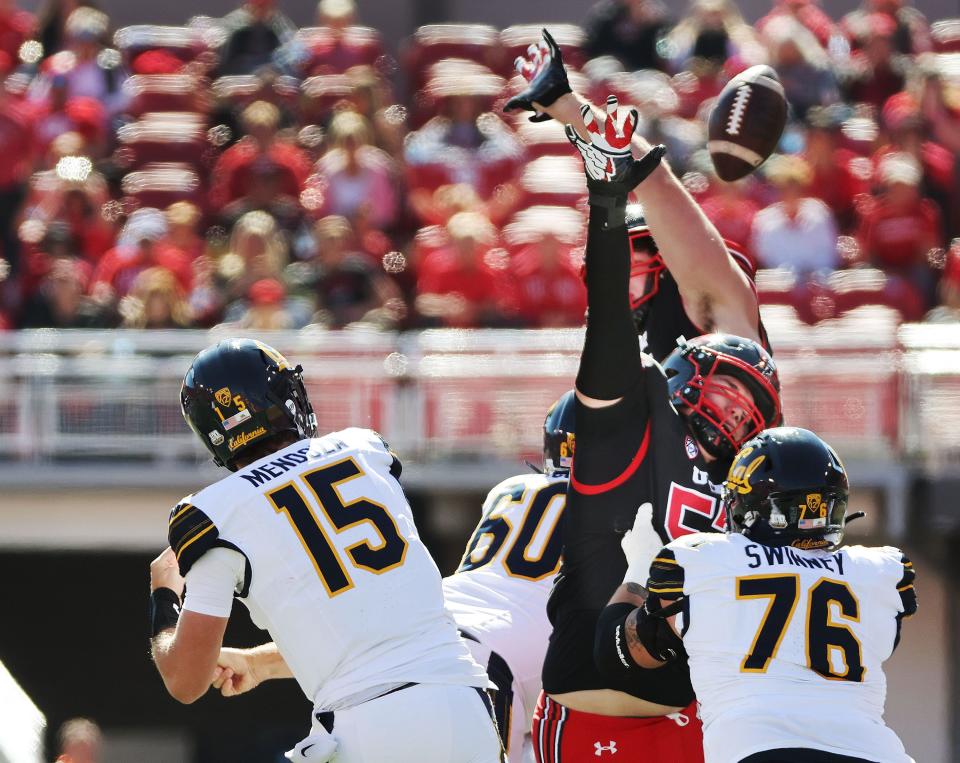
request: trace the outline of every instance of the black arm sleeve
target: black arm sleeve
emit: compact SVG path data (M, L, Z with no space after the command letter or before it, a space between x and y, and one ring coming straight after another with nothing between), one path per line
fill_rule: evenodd
M629 294L630 260L629 242L625 226L604 230L608 210L591 205L586 250L586 279L588 302L586 336L576 383L577 390L586 396L602 400L611 400L624 396L643 377L638 341L630 307Z

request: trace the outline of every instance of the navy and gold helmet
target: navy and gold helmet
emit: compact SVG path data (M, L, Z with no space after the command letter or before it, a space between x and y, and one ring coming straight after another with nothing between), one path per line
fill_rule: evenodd
M181 390L181 408L186 422L213 456L215 463L236 472L236 459L243 451L276 435L291 434L298 438L315 436L317 423L303 383L301 366L294 367L275 349L259 341L247 339L227 339L207 348L196 356L184 378Z
M544 446L543 473L550 475L569 474L572 467L575 445L575 392L571 390L562 396L548 409L544 424Z
M849 488L846 470L833 448L811 431L795 427L779 427L765 431L745 444L734 460L725 482L722 499L726 514L728 531L741 533L757 542L774 546L788 545L808 549L834 549L841 543L845 526Z
M776 365L767 351L757 342L733 335L709 334L690 340L680 339L676 350L662 362L667 377L671 402L678 411L685 413L693 436L705 451L716 458L732 458L746 441L767 428L781 424L780 386ZM724 381L723 377L730 377L741 383L749 393L748 397ZM737 421L727 413L731 405L745 413L745 420Z

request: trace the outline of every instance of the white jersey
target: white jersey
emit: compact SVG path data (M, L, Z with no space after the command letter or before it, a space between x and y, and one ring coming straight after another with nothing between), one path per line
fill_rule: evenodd
M910 760L896 734L883 723L886 683L881 664L890 656L899 637L900 620L916 611L912 566L897 548L850 546L832 552L763 546L740 534L696 534L673 540L651 565L650 591L664 599L688 597L678 621L689 658L692 683L701 708L707 763L729 763L762 751L783 748L811 748L883 763L905 763Z
M362 702L384 691L409 682L487 687L485 672L470 656L444 606L439 570L417 534L412 514L398 479L398 463L376 432L352 428L290 446L255 462L183 501L170 516L170 540L184 575L206 550L220 545L240 551L247 559L247 578L239 593L256 625L269 631L295 678L318 710L340 710Z
M541 669L551 629L546 613L546 604L554 577L560 566L562 539L559 526L566 502L567 477L530 473L505 480L490 491L483 505L481 520L470 540L458 571L443 581L446 604L461 630L500 656L506 663L521 694L526 717L523 728L529 729L541 684Z

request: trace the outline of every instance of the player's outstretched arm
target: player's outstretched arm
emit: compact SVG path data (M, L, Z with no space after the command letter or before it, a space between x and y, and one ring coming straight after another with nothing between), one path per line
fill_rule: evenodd
M758 302L750 281L730 255L719 233L668 166L661 163L635 191L665 263L676 281L691 319L705 330L718 330L743 336L759 341ZM508 102L506 110L524 108L573 126L581 140L589 141L590 120L595 124L603 118L603 112L580 95L555 85L561 78L566 83L560 50L546 38L525 60L518 58L517 69L531 84L524 93ZM630 143L634 156L639 158L648 154L652 147L641 135L633 132Z
M151 564L151 647L153 659L168 691L175 699L186 704L196 701L207 691L214 673L228 618L211 616L191 611L179 612L179 604L186 583L179 573L176 556L168 546Z
M224 697L231 697L248 692L267 680L282 678L292 678L293 675L274 642L248 649L221 648L211 684L212 688L219 690Z

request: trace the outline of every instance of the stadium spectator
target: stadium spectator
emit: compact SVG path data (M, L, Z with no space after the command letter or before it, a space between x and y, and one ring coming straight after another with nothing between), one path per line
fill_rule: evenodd
M603 0L590 10L584 25L586 32L584 51L590 59L606 55L614 56L630 71L645 69L666 69L666 62L658 48L658 42L669 31L670 25L666 8L659 0Z
M41 73L31 86L29 94L31 100L41 102L48 100L54 78L63 77L68 98L84 97L93 99L103 106L109 114L115 115L125 107L127 99L122 87L124 74L120 67L119 55L102 55L109 35L110 19L103 11L87 6L79 6L68 15L65 26L66 49L55 54L43 62Z
M0 164L0 245L2 249L0 255L10 263L13 274L17 273L19 266L20 243L17 237L14 222L25 196L26 184L34 154L34 145L30 115L24 105L10 96L6 88L0 86L0 155L6 158Z
M173 273L181 289L186 293L191 289L193 273L189 257L182 251L163 242L168 233L166 218L160 210L146 207L137 210L130 215L118 237L116 246L105 254L94 270L92 292L98 296L109 293L118 299L129 293L138 275L149 268L162 267Z
M102 734L97 724L88 718L75 718L67 721L61 726L58 732L58 741L59 753L55 763L99 763L102 759Z
M397 313L396 301L401 299L399 290L372 258L357 250L355 235L349 221L342 216L328 216L318 221L314 227L315 255L304 263L298 263L288 268L288 272L305 287L305 291L315 297L319 310L313 321L335 329L354 322L375 320L378 324L386 326L403 316L387 315L391 311Z
M440 104L441 114L407 137L404 151L411 196L430 197L436 188L446 184L465 184L471 186L482 200L490 199L515 181L520 169L524 154L523 147L507 124L495 114L484 111L484 103L480 98L467 94L453 94L444 97ZM449 83L448 88L471 90L472 85L465 81L460 83ZM418 208L424 202L411 200L414 208Z
M914 158L907 154L891 154L881 160L878 171L881 193L864 204L859 235L862 257L871 264L893 274L901 276L909 282L928 307L933 304L935 283L929 260L932 251L942 243L940 217L936 205L920 194L921 168Z
M857 48L841 69L841 82L847 101L867 103L879 110L888 98L903 89L909 60L897 54L894 43L896 24L888 14L873 13L865 16L862 23L851 31Z
M294 210L299 210L299 199L310 171L310 160L302 150L290 142L281 139L278 134L280 114L276 106L264 101L255 101L242 112L242 123L247 135L224 152L217 161L212 173L211 203L215 209L223 209L223 217L235 219L254 209L288 212L284 217L296 215Z
M244 5L228 14L222 21L227 33L226 39L220 49L220 62L217 72L218 76L254 73L257 69L271 63L275 51L282 45L290 41L296 32L296 27L276 6L275 0L249 0Z
M932 46L930 28L924 15L917 9L909 5L907 0L864 0L860 8L846 15L841 22L842 26L852 38L856 39L864 26L869 26L871 14L882 14L888 16L894 24L893 41L896 52L907 55L914 55L929 51Z
M420 266L417 287L416 310L430 323L448 327L466 328L504 326L515 323L516 301L513 287L507 271L506 252L494 249L495 231L488 219L476 212L460 212L450 219L446 227L450 244L428 255Z
M827 105L840 99L839 89L826 52L812 33L798 21L788 16L781 16L773 19L765 26L762 38L768 49L771 64L776 70L781 81L794 118L801 121L811 107Z
M757 44L757 38L752 28L744 20L734 0L693 0L688 12L668 35L669 55L674 68L681 69L690 67L693 63L709 65L712 70L717 70L732 56L739 55L741 50Z
M163 242L183 252L192 262L204 255L206 248L206 240L196 232L202 216L197 206L188 201L178 201L167 207L164 213L167 221L168 232Z
M838 26L829 15L820 8L818 0L775 0L769 13L758 21L755 25L755 29L762 34L765 29L774 19L786 17L794 19L800 23L816 37L821 46L832 51L839 45L846 49L846 43Z
M162 267L153 267L140 272L135 279L128 295L123 298L119 305L123 328L144 329L165 329L188 328L192 326L189 304L185 301L183 292L173 273Z
M802 158L794 156L778 156L771 159L766 173L769 180L779 193L780 200L757 213L753 222L751 247L759 266L765 268L786 268L804 273L814 271L831 271L840 265L837 249L837 228L831 210L820 200L806 195L812 176L810 166Z
M582 257L576 257L570 246L562 244L553 234L543 233L536 242L522 247L514 256L510 267L516 280L519 316L525 326L543 328L578 326L583 323L586 306L586 293L581 275Z
M329 128L330 149L318 163L315 178L323 195L324 201L319 211L322 216L332 214L346 217L355 223L359 220L364 228L368 226L381 230L391 228L397 221L399 202L391 157L372 145L372 133L369 122L357 112L345 110L335 114Z
M274 218L262 210L245 213L238 221L231 232L228 252L221 257L217 266L217 276L224 299L228 303L246 297L252 284L264 278L280 279L283 269L287 263L287 244Z
M86 278L82 264L74 259L65 258L56 260L47 274L41 279L38 287L25 303L19 323L20 328L108 328L115 324L114 316L105 305L85 295Z
M264 278L253 283L250 287L246 299L233 305L228 309L228 313L236 313L239 308L242 312L236 317L235 325L240 328L258 331L267 330L287 330L301 327L286 306L286 288L278 279Z
M868 159L860 156L842 144L841 126L850 109L838 103L828 107L811 109L807 115L807 131L802 156L812 169L812 178L807 193L825 202L835 216L840 230L845 233L851 231L857 223L855 204L857 199L869 193L872 174L872 165Z
M38 152L43 155L50 147L54 140L65 133L74 132L83 137L88 155L97 158L104 156L107 143L108 115L102 104L97 99L86 96L69 96L69 80L62 74L54 74L50 80L50 86L46 98L37 102L33 117L35 126L34 133Z
M897 153L909 154L919 165L922 173L920 189L922 194L936 203L942 214L952 208L956 195L955 179L956 175L955 154L943 146L928 139L928 128L924 121L920 105L910 93L902 92L891 97L884 105L882 113L882 123L887 129L888 142L876 150L874 157L875 165L879 166L884 157ZM944 237L951 235L948 229L943 229Z
M31 13L17 7L17 0L0 0L0 76L7 76L18 64L21 45L32 36L36 27L36 19Z

